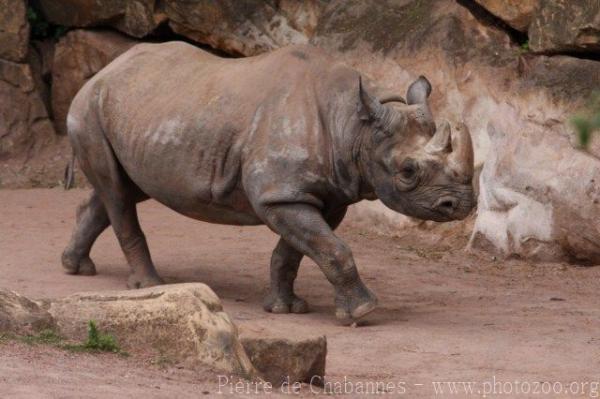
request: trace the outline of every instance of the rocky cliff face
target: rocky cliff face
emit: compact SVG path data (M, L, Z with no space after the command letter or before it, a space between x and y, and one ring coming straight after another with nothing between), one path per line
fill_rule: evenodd
M422 73L433 83L432 106L435 117L467 122L476 145L476 163L481 171L478 180L480 195L474 224L454 224L472 229L469 248L490 251L504 256L517 255L537 259L600 263L600 143L596 140L588 153L577 149L569 120L600 87L600 5L597 0L498 1L490 0L396 0L370 1L348 0L182 2L178 1L71 0L57 1L38 0L35 4L50 22L74 29L58 41L53 59L51 98L44 108L44 90L35 72L22 49L28 38L22 31L24 8L23 1L5 1L12 10L0 19L9 28L0 27L0 57L8 67L0 67L0 150L0 156L13 156L45 139L56 137L47 115L52 115L59 134L64 131L64 120L70 99L87 78L138 40L164 40L178 36L235 56L250 56L293 43L311 43L326 49L379 84L382 92L404 93L409 82ZM415 224L406 218L392 214L377 203L359 204L352 213L358 219L379 220L388 232L396 233ZM110 28L116 32L89 31L93 27ZM15 101L27 105L14 110Z
M29 61L28 52L34 53L35 50L29 49L29 28L26 16L26 6L23 0L1 0L0 5L0 160L16 154L31 153L33 148L45 144L54 137L54 131L41 95L40 89L36 83L35 71Z

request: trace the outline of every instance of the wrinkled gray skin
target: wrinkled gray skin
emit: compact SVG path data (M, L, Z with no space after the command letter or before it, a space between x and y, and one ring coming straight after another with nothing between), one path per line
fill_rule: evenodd
M155 269L136 212L136 203L151 198L182 214L206 222L239 225L265 224L281 237L271 258L271 292L264 302L265 310L276 313L302 313L308 310L307 302L295 295L293 287L301 258L306 255L316 262L335 289L336 317L348 323L374 310L377 300L360 279L350 248L334 234L349 205L365 199L380 199L385 205L400 213L427 220L448 221L466 217L474 205L472 185L473 161L471 141L465 126L459 126L451 133L448 123L437 129L426 102L432 87L422 76L409 87L406 104L398 97L378 101L364 89L358 71L337 63L319 49L308 46L293 46L260 56L242 59L221 59L183 42L140 44L127 51L91 79L74 98L68 117L68 132L77 160L94 189L90 198L80 206L72 239L63 253L62 262L68 273L89 275L97 272L89 256L93 241L111 224L132 271L127 284L134 289L163 283Z

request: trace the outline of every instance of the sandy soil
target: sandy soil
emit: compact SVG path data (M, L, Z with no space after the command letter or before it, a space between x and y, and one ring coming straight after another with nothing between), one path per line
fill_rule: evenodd
M600 363L600 298L598 288L600 269L558 264L532 264L518 260L498 261L489 256L466 254L461 248L465 241L453 239L450 245L425 236L397 238L374 235L344 222L338 234L350 244L364 280L380 298L380 308L368 318L366 325L357 328L341 327L334 322L332 289L312 261L303 260L296 291L310 302L312 312L305 315L273 315L263 312L260 305L268 286L268 262L277 237L265 227L238 227L210 225L182 217L150 200L140 205L140 216L157 268L168 283L199 281L212 286L243 333L303 336L326 335L328 339L327 377L330 389L350 391L374 382L389 384L386 391L411 398L435 396L435 382L473 382L473 395L466 395L458 385L456 395L448 394L449 385L441 384L446 395L454 397L489 397L492 386L505 397L597 397ZM76 204L87 194L85 190L34 189L30 190L0 190L0 286L37 298L50 298L80 291L124 289L128 269L111 230L100 237L92 253L100 274L92 277L64 275L58 258L71 232ZM209 370L187 370L173 365L161 368L151 357L74 354L47 347L32 347L11 341L0 344L0 396L5 397L199 397L219 392L217 373ZM308 387L302 388L303 396L314 396ZM543 395L551 383L553 394ZM525 391L527 382L531 393L514 393Z

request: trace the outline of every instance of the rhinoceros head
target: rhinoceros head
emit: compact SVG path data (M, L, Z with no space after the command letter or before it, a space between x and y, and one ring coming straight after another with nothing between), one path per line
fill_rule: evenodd
M360 93L359 115L367 128L367 138L363 137L362 172L378 198L388 207L406 215L426 220L445 221L465 218L470 212L474 205L472 182L473 174L473 150L470 135L466 126L460 123L452 130L448 122L444 122L436 127L427 102L432 87L427 79L421 76L408 88L406 104L397 96L381 100L372 97L359 83Z

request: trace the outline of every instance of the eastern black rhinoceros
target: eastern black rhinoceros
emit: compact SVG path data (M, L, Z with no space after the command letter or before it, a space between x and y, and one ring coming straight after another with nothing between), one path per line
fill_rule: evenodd
M423 219L443 221L465 218L473 207L473 153L470 135L463 124L451 131L448 122L436 129L427 101L432 86L421 76L408 89L406 103L398 96L378 100L362 86L360 73L332 59L320 49L307 46L293 46L259 56L241 59L222 59L181 41L161 44L139 44L123 54L87 82L72 102L67 121L69 137L79 164L94 189L90 198L79 207L75 230L61 260L68 273L95 274L95 267L89 256L91 246L100 233L111 224L131 268L128 287L144 287L162 283L155 269L136 212L136 203L151 197L179 213L207 222L238 225L265 224L281 237L271 257L271 291L263 306L272 313L307 313L307 303L295 295L293 285L302 256L313 258L335 289L336 317L348 323L374 310L377 300L359 277L350 248L332 232L343 219L348 206L364 199L378 199L397 212Z

